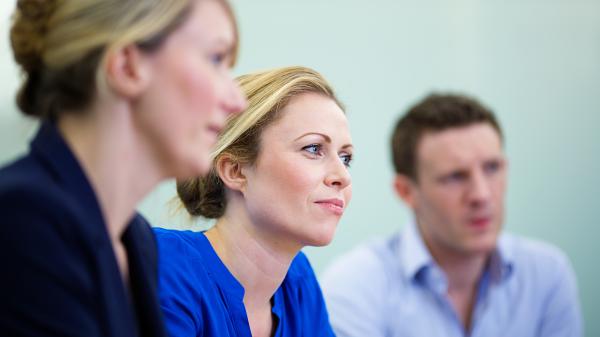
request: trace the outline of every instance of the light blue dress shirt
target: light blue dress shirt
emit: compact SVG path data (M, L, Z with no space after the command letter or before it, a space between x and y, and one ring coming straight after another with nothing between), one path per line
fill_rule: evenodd
M338 337L355 336L381 337L385 336L428 337L444 336L453 337L509 337L579 337L583 335L581 312L574 272L566 256L556 248L548 244L507 234L502 235L480 282L470 331L465 331L447 296L447 281L443 272L431 257L415 225L412 221L402 232L387 239L378 241L359 247L335 261L323 276L321 284L325 295L331 322Z

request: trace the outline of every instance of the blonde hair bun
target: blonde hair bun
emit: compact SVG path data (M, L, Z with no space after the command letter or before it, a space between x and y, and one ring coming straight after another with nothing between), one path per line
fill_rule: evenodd
M11 43L15 60L26 72L30 72L42 65L42 57L46 33L49 19L55 10L56 6L57 0L18 0L13 19L13 25L10 34Z

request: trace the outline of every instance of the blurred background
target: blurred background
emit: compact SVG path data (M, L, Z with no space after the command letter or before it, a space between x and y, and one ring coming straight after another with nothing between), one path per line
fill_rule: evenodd
M416 1L394 0L353 1L345 0L233 0L241 32L241 54L234 74L287 65L305 65L322 72L337 90L339 97L346 105L355 147L355 159L352 169L354 197L339 226L334 242L326 247L305 249L317 272L321 273L335 257L362 242L400 230L409 217L409 213L392 192L392 168L389 155L389 137L395 121L406 109L431 91L456 92L473 95L495 111L505 131L507 153L510 163L506 229L515 233L548 241L562 248L570 257L577 275L585 322L586 336L600 336L600 321L592 314L600 308L600 268L597 260L600 256L600 199L597 195L600 182L600 0ZM14 103L14 95L19 84L19 74L13 62L8 39L10 17L15 1L1 1L0 9L0 165L5 164L27 149L29 139L38 126L20 115ZM155 226L202 229L211 224L205 221L191 221L168 203L175 194L173 181L162 184L140 204L140 210Z

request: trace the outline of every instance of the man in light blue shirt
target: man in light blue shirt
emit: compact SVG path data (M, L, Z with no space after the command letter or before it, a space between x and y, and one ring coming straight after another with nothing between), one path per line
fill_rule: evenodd
M458 95L431 95L413 107L399 120L392 138L392 153L396 174L394 185L396 193L412 211L414 216L401 233L360 247L338 259L324 275L322 282L331 322L338 336L374 337L393 336L433 337L437 336L514 337L582 336L582 321L575 277L567 257L558 249L545 243L501 233L504 213L507 161L504 154L502 131L493 113L474 99Z

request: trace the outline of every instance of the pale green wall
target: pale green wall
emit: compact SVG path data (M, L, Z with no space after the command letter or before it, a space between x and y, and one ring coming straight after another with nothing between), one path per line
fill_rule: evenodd
M428 1L380 0L362 1L340 0L238 0L234 2L240 22L242 39L241 57L235 74L262 68L294 64L310 65L325 74L337 89L342 100L346 103L356 149L356 159L352 169L354 198L330 247L307 250L315 267L320 273L332 258L366 239L398 230L407 219L408 213L392 194L390 183L392 175L388 155L388 135L399 113L431 90L454 90L473 94L495 109L505 129L510 167L507 226L510 231L547 240L563 248L572 260L577 273L585 315L587 336L600 336L600 323L593 315L600 305L600 270L593 261L599 257L600 223L597 219L600 203L595 193L600 186L600 137L596 132L600 119L600 1L509 0L505 1ZM6 40L11 0L0 4L1 37L0 44L0 161L4 162L23 150L33 127L18 117L12 102L17 80ZM155 225L182 226L182 219L169 217L164 204L173 194L172 183L166 183L142 203L141 209Z

